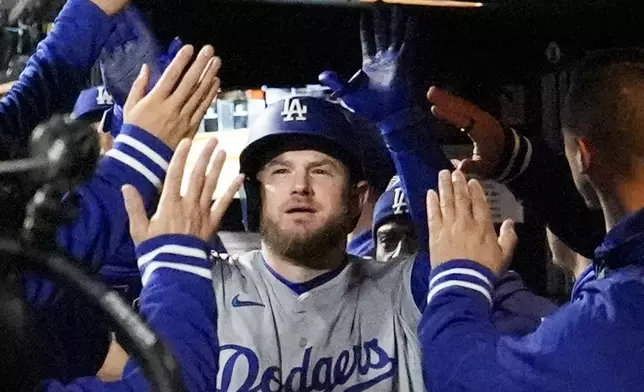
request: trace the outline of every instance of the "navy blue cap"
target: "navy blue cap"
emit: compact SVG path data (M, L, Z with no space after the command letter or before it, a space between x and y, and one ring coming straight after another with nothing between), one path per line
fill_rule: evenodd
M409 212L409 208L408 201L401 183L399 176L395 175L391 180L385 192L379 198L374 208L373 229L372 231L375 239L378 228L387 221L395 217L399 217L411 220L411 216Z
M104 86L96 86L82 91L77 100L71 116L76 119L86 120L94 122L101 119L105 111L112 107L114 100Z

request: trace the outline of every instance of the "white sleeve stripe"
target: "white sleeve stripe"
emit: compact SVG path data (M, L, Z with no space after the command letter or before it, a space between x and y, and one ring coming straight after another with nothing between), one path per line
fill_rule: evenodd
M484 287L480 285L468 282L454 280L441 283L431 289L428 295L427 303L429 304L435 295L441 291L448 288L455 287L461 287L473 290L478 292L484 295L488 300L491 305L493 303L491 295L489 291Z
M160 179L150 170L141 163L134 158L115 148L109 150L106 155L111 157L129 166L138 172L142 175L151 183L158 189L160 189L162 183Z
M157 256L162 253L166 253L197 258L207 260L208 254L202 249L192 247L170 244L172 245L164 245L139 257L138 262L138 266L141 267L145 264L152 260Z
M144 272L141 279L143 286L146 286L152 274L157 270L161 268L165 268L190 273L204 278L208 280L212 280L212 272L210 269L186 264L177 263L162 261L153 261L149 263Z
M499 182L503 181L508 174L509 174L513 167L514 162L520 150L520 138L516 131L512 128L509 128L512 132L514 140L514 146L512 154L507 166L501 174L496 180Z
M120 134L115 138L114 143L123 143L137 150L146 156L161 168L165 171L167 171L169 164L163 157L151 148L145 144L134 138L128 135Z
M510 181L514 180L516 178L524 172L527 168L530 162L532 153L533 153L533 148L531 143L528 139L524 137L524 139L527 143L527 151L525 156L524 161L519 172L514 176L510 179Z
M440 279L446 276L455 274L466 275L471 276L477 278L482 281L490 288L494 287L493 286L487 277L481 273L473 269L463 268L453 268L442 272L434 276L429 285L430 288Z

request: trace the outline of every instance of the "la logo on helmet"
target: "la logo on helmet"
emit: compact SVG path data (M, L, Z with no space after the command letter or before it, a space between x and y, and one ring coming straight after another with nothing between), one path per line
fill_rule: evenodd
M298 98L292 98L292 99L284 101L284 107L281 113L282 116L285 116L283 121L287 122L294 121L302 121L306 120L307 106L302 104Z

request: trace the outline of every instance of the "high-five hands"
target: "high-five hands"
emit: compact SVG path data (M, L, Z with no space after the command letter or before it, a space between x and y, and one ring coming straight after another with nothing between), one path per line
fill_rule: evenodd
M457 166L458 170L487 178L494 176L500 162L504 147L505 139L505 132L498 120L469 101L453 95L434 86L429 89L427 96L432 105L431 111L437 118L465 131L474 142L474 149L472 157L461 161Z
M360 115L371 121L377 122L397 112L408 108L411 104L410 93L408 83L410 59L409 42L405 42L406 33L409 29L409 19L404 17L402 8L398 7L389 8L377 6L373 8L373 16L365 12L361 18L361 37L363 62L361 70L357 73L346 83L333 71L324 71L319 77L320 82L334 90L333 96L340 99L346 106Z
M450 172L445 170L439 173L439 195L433 190L428 191L427 200L428 221L430 241L429 245L431 265L434 268L451 260L467 259L476 262L488 268L498 276L506 272L518 241L513 222L507 219L503 224L498 238L494 228L491 212L483 188L479 182L473 179L468 182L461 171Z
M220 81L217 75L221 65L221 61L218 57L214 57L214 50L212 46L206 46L201 50L196 59L184 75L184 71L188 66L195 49L190 45L186 45L181 49L165 71L158 82L147 95L146 90L150 77L150 71L148 66L144 65L130 92L124 108L124 123L138 126L165 142L172 149L176 148L180 141L185 138L192 138L196 133L200 123L219 90Z
M194 236L204 241L209 241L212 236L219 228L224 214L243 182L243 175L239 175L228 187L224 195L213 203L212 199L226 156L223 151L215 152L217 140L213 139L208 142L201 153L191 175L188 189L186 194L183 198L180 193L184 169L191 145L191 141L186 139L181 141L170 163L167 176L156 213L149 220L141 197L135 188L129 185L123 187L123 194L130 223L130 230L133 241L137 245L149 239L166 234L178 234ZM214 154L214 162L210 170L206 175L207 168Z

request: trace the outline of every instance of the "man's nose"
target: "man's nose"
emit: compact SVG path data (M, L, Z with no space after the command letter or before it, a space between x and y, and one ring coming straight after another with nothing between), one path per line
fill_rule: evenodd
M305 195L311 195L312 191L310 180L307 170L295 170L293 176L292 191L291 189L292 194Z

